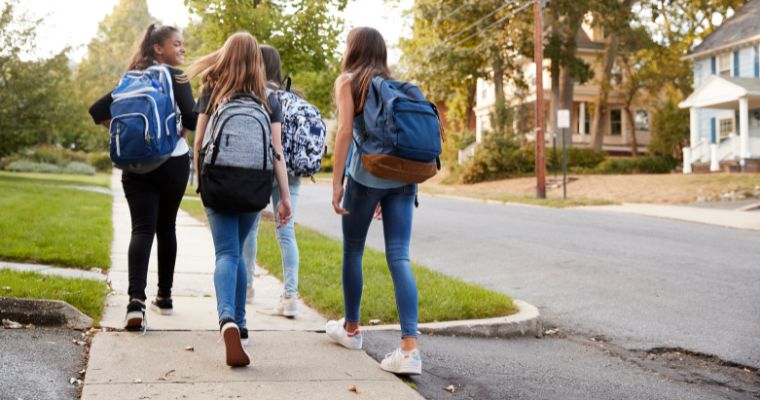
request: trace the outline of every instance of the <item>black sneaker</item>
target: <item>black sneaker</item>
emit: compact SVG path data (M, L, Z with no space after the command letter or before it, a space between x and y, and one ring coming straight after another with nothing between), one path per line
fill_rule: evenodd
M129 331L135 331L144 330L146 325L145 320L145 304L143 301L136 299L132 299L127 307L127 311L125 319L125 329Z
M152 301L150 307L153 311L157 312L162 315L173 315L173 303L171 298L164 298L158 297Z
M230 318L226 318L220 321L220 330L225 343L226 355L226 364L233 367L246 366L250 364L250 356L245 349L241 341L241 331L237 324Z
M247 328L239 328L240 330L240 334L241 342L244 347L247 347L249 343L249 333Z

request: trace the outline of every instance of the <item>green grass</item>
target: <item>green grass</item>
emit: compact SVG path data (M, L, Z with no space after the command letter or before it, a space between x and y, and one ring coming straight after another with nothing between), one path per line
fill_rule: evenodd
M199 197L198 193L196 193L197 186L188 184L185 191L185 196L190 196Z
M97 324L101 318L105 299L108 289L105 283L93 280L79 279L72 279L50 276L28 272L18 272L0 268L0 296L35 299L60 300L67 302L92 318Z
M618 203L606 200L598 199L576 198L569 198L565 199L552 197L544 199L538 199L534 197L497 194L491 194L493 195L484 196L472 195L468 197L492 200L507 203L517 203L540 206L559 208L604 205L613 205Z
M111 178L110 174L99 173L91 176L85 175L59 174L35 173L23 173L0 171L0 179L5 180L28 181L33 180L41 184L58 184L79 185L94 186L110 188Z
M195 218L206 223L207 221L205 210L201 201L192 199L183 199L181 203L181 209L185 211Z
M0 220L0 259L51 264L61 266L87 269L97 267L105 270L110 267L110 250L112 238L111 207L113 199L108 195L63 187L68 184L100 184L105 182L102 176L60 176L40 174L13 174L1 173L0 178L0 209L2 213Z
M444 275L414 264L413 269L419 292L419 322L426 322L483 318L509 315L517 311L510 297ZM299 289L304 301L329 318L337 319L343 316L343 296L341 275L342 255L342 243L303 226L297 226L297 236L301 261L299 277ZM398 319L392 282L384 253L367 248L363 259L364 287L362 302L362 323L367 324L370 319L378 319L385 323L397 323ZM263 218L259 230L257 260L274 275L282 280L281 257L279 247L275 238L273 221Z

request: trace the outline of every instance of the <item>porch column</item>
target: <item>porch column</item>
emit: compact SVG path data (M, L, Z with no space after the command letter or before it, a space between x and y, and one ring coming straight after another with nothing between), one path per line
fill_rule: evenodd
M749 157L749 115L748 98L741 98L739 101L740 106L739 115L740 123L739 121L740 141L740 159L745 159Z
M582 139L586 138L585 137L587 132L585 131L586 117L586 102L580 102L579 115L579 133Z
M693 147L699 144L699 123L697 109L693 107L690 110L690 142L689 147Z

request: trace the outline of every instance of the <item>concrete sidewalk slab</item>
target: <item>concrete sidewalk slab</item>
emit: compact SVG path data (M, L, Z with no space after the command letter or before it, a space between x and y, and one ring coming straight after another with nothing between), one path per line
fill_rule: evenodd
M627 203L622 205L602 206L592 206L577 208L581 210L598 211L606 211L627 213L706 224L730 228L756 231L760 231L760 212L745 211L718 209L712 209L700 207L647 204L639 204Z
M7 269L22 272L33 272L45 275L76 279L88 279L102 281L106 281L108 276L103 273L93 271L68 268L61 268L48 265L36 264L18 263L14 262L0 261L0 269Z
M359 389L359 398L380 399L421 399L419 395L394 376L381 370L375 361L362 351L347 350L329 341L324 334L303 332L253 332L248 349L254 361L248 368L230 368L225 365L223 345L217 332L167 332L149 333L144 336L132 333L114 332L96 334L90 354L90 363L82 396L82 400L108 398L131 399L151 398L170 399L180 398L213 399L232 397L253 398L287 398L292 395L305 394L307 398L354 398L358 395L348 390L354 385ZM194 351L184 350L188 346L193 346Z

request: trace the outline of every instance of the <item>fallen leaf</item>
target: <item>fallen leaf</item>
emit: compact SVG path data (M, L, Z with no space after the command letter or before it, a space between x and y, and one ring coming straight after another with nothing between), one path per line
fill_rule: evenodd
M78 374L81 375L85 375L86 371L86 369L83 369L79 371Z
M174 373L175 371L176 370L172 369L163 374L162 376L157 379L163 381L164 381L168 380L170 375Z
M379 325L381 322L381 320L377 319L373 319L369 321L369 325Z
M24 328L28 330L34 330L36 328L35 325L30 323L30 324L25 325Z
M550 329L544 332L544 335L549 336L555 335L559 333L559 329L555 328L554 329Z
M188 346L183 350L193 352L194 350L194 346Z
M450 393L455 393L456 389L456 387L452 384L449 385L444 388L444 389Z
M134 378L133 381L133 383L141 383L143 382L142 379L138 378Z
M348 390L351 392L359 394L359 390L357 386L356 385L352 385Z
M83 346L85 343L77 339L72 339L72 343L79 346Z
M7 319L2 319L2 324L5 329L20 329L24 327L23 325L15 321L14 321Z
M69 383L72 385L76 385L78 386L82 384L82 380L75 378L71 377L73 378L70 378Z

